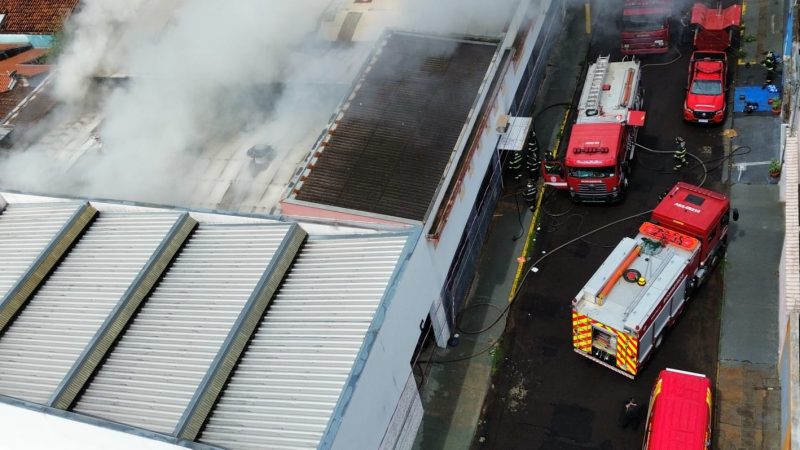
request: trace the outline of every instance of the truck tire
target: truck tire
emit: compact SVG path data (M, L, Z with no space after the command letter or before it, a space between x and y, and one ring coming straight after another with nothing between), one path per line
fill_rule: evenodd
M710 269L715 269L721 260L725 257L727 250L727 239L723 239L714 255L710 264Z
M698 280L696 276L692 277L686 285L685 290L684 297L685 301L689 301L698 285Z

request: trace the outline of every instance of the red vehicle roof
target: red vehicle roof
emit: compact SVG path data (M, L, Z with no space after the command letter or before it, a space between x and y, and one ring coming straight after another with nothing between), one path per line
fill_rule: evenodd
M566 153L565 164L569 167L605 167L615 165L623 135L624 127L621 123L583 123L573 125Z
M726 61L724 52L695 52L692 57L691 66L692 71L686 98L686 106L692 109L710 110L721 110L725 105L725 95L726 97L724 74ZM692 92L692 83L696 80L711 80L720 82L720 90L719 94L701 94ZM713 55L717 53L721 54L720 59L699 59L704 55ZM699 53L701 56L696 58Z
M675 224L697 236L704 236L709 229L718 221L729 206L729 200L723 195L713 191L685 183L680 181L672 188L668 194L659 204L652 213L652 218L661 225L668 226Z
M729 27L735 26L739 26L741 21L741 5L736 4L723 9L708 7L702 4L698 3L692 6L690 24L697 25L706 30L713 31L723 30Z
M697 62L695 68L697 72L696 77L703 79L721 79L720 73L723 71L724 65L722 61L716 60L701 61L703 60Z
M708 378L703 375L667 369L660 373L653 393L655 397L650 419L650 428L648 450L705 450L710 413L710 392L711 384Z

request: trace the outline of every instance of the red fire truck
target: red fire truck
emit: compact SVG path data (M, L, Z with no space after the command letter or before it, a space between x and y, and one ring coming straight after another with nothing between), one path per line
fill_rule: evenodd
M614 202L622 199L629 183L630 165L635 155L635 146L638 127L644 124L645 112L639 110L642 105L640 82L641 69L638 61L610 62L610 57L601 57L589 67L577 112L577 118L571 129L567 147L559 158L546 160L542 166L545 184L561 189L568 189L573 200L583 202Z
M709 450L711 446L711 431L712 401L711 382L705 375L672 369L662 370L655 383L649 405L643 450Z
M623 7L621 39L621 52L626 55L637 54L653 54L664 53L668 51L670 30L669 21L672 11L672 0L626 0Z
M703 283L725 253L731 212L729 201L724 195L679 181L652 212L651 220L642 224L635 238L624 237L572 301L572 329L574 350L579 354L632 379L647 358L660 346L666 327L676 319L696 288ZM739 218L734 210L733 219Z

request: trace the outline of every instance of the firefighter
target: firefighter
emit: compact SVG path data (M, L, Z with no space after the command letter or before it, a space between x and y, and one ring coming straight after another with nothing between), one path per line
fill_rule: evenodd
M535 211L535 205L538 192L535 180L529 179L525 187L522 192L522 196L531 211Z
M517 181L521 181L523 174L522 172L523 158L521 151L513 151L508 164L508 167L514 180Z
M764 54L765 55L764 59L760 63L766 70L765 82L763 87L773 84L774 80L775 72L777 64L777 59L775 55L772 51L769 51Z
M768 51L764 53L764 58L760 64L769 70L775 70L778 62L776 55L772 51Z
M679 171L683 166L687 165L687 161L686 157L687 153L685 140L681 137L676 137L675 140L676 145L676 149L673 155L674 161L673 167L673 171Z
M534 132L532 132L527 144L526 163L526 168L528 173L528 177L534 180L534 181L538 179L540 172L540 162L538 141Z
M623 429L625 429L629 426L634 430L637 430L640 424L642 416L642 408L632 396L627 401L624 406L620 422Z

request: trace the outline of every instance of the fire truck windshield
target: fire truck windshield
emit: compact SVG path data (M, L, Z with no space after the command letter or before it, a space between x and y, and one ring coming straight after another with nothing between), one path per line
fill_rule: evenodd
M624 16L623 21L623 32L629 32L654 31L664 28L664 14L644 14L642 15L636 15Z
M608 167L585 168L569 168L569 176L577 178L609 178L615 176L615 166L606 166Z
M696 80L692 83L691 90L691 94L704 95L722 95L722 86L720 80Z

